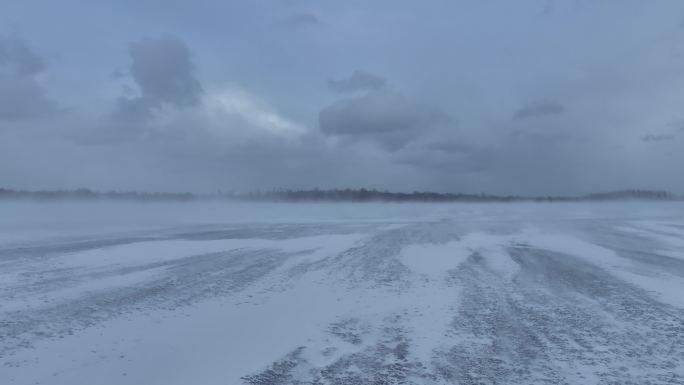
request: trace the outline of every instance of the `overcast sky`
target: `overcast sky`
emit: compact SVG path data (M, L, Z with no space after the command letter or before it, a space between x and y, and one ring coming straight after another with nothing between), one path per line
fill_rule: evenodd
M35 189L78 188L156 191L245 191L254 189L363 187L403 191L422 190L508 194L574 194L626 188L664 189L684 193L684 0L586 0L298 1L172 1L168 0L62 1L6 0L0 2L0 187Z

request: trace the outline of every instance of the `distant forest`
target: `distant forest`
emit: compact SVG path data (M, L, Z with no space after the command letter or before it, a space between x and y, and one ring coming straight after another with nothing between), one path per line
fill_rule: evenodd
M300 190L279 189L246 193L224 193L208 194L174 193L122 192L115 191L103 192L92 191L88 189L36 191L16 190L0 188L0 200L37 200L41 201L60 200L104 200L127 201L255 201L282 202L526 202L618 201L623 200L684 200L684 196L676 195L665 191L651 190L624 190L576 196L527 196L449 193L425 192L416 192L407 193L382 191L370 189L322 189Z

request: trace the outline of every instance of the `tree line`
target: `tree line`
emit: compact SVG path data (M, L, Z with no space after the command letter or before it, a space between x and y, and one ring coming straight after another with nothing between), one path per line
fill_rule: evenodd
M451 193L442 193L426 191L402 192L393 192L362 188L358 189L311 189L307 190L277 189L244 193L220 192L213 194L139 192L133 191L115 191L99 192L84 188L72 190L43 190L35 191L0 188L0 199L38 200L42 201L57 200L113 200L136 201L255 201L294 202L451 202L520 202L524 201L545 202L642 200L680 200L684 197L660 190L624 190L589 194L581 196L530 196Z

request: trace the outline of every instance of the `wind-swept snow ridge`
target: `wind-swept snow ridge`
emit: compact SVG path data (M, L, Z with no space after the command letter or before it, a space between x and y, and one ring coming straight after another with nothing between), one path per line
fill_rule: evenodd
M165 228L149 214L147 225L124 230L119 216L115 227L101 217L103 231L74 233L83 224L47 231L44 225L32 236L29 224L17 227L9 240L0 243L0 384L69 384L91 382L102 384L526 384L681 384L684 377L684 206L672 202L658 206L626 204L508 205L316 205L251 206L253 221L228 216L222 223L214 212L210 218L194 217Z

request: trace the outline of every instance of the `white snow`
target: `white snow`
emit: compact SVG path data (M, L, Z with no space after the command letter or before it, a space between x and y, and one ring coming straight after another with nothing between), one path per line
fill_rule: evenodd
M446 275L447 271L455 268L469 257L472 252L460 242L455 241L444 244L431 245L411 245L403 250L401 258L402 263L414 271L434 278L438 278Z
M300 346L306 346L301 358L314 368L328 365L345 356L366 352L382 341L389 327L400 329L411 343L410 358L429 366L437 354L459 343L490 344L494 337L453 332L452 324L463 299L463 287L452 277L476 254L498 279L491 287L509 287L522 268L509 254L514 248L542 250L578 257L629 285L640 288L662 304L684 310L684 278L679 271L642 263L592 240L592 233L583 226L590 222L627 234L641 235L656 243L662 255L684 257L684 221L684 206L676 204L571 205L519 204L504 205L326 204L225 204L149 205L127 204L2 204L0 213L0 332L8 333L0 339L0 384L240 384L243 376L258 373ZM265 251L265 256L283 255L280 260L254 260L255 278L238 288L178 304L154 296L155 291L172 286L176 278L165 266L149 265L162 262L172 264L208 253ZM432 243L420 239L410 240L394 258L410 270L393 281L359 286L345 280L356 269L366 269L362 262L352 267L337 259L347 251L362 247L377 234L397 231L397 242L423 223L439 223L457 234L445 241ZM246 227L273 224L292 226L306 224L325 231L310 235L304 231L278 240L256 235L241 239L184 239L167 237L180 229L199 233L242 224ZM133 235L147 238L116 245L15 257L32 245L63 245L72 241L124 238ZM120 288L151 290L149 300L130 304L85 302L100 293L115 295ZM230 284L237 278L229 274L214 281L210 271L202 271L181 290L202 290ZM330 325L349 321L360 338L356 344L330 333ZM42 308L66 319L42 319ZM90 322L90 313L104 312L112 315ZM596 375L586 367L579 365L588 379ZM364 369L353 363L348 370L359 373ZM13 329L14 325L34 325L29 329Z

